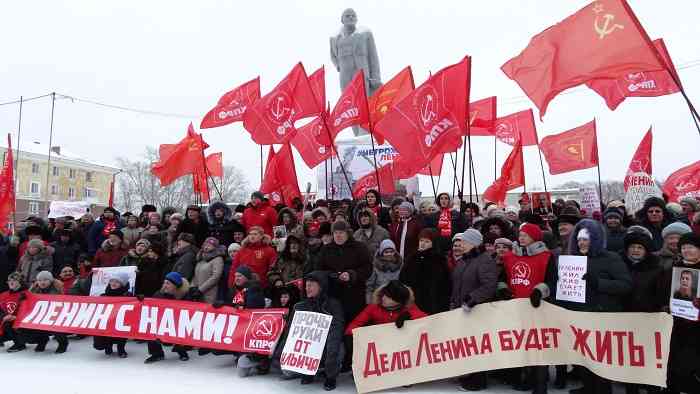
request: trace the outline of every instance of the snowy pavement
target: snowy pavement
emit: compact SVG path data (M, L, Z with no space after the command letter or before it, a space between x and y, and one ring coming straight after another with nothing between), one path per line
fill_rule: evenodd
M15 388L27 393L46 391L46 382L55 382L48 390L53 394L81 394L85 393L118 394L162 393L175 394L185 393L228 394L235 392L246 394L324 392L320 381L310 386L301 386L298 380L282 381L279 374L241 378L237 376L232 356L198 356L196 351L190 352L190 360L186 362L179 361L176 354L166 349L166 360L148 365L142 364L147 356L145 343L128 342L126 349L130 357L120 360L116 355L108 356L92 348L92 338L86 338L81 340L72 340L67 353L60 355L54 353L56 342L52 339L44 353L33 352L34 345L28 345L28 349L18 353L9 354L5 351L12 343L6 343L4 348L0 348L0 370L10 392L15 392ZM400 388L383 391L383 393L434 393L459 392L459 387L450 380L413 385L409 388ZM338 387L334 393L357 393L350 374L342 374L338 380ZM508 387L491 383L489 388L480 393L517 393ZM568 391L549 389L550 393L568 393ZM35 384L43 387L34 391Z

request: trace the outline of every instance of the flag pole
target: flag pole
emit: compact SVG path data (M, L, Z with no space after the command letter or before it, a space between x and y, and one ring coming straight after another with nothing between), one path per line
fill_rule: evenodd
M328 196L328 159L327 159L325 160L324 161L324 168L325 188L325 193L324 195L327 200Z
M466 153L467 145L466 136L464 137L463 146L463 151L461 177L461 183L462 187L460 191L459 190L460 207L464 201L464 195L463 197L464 187L465 177L466 157ZM469 131L469 125L467 121L467 128ZM471 178L469 188L471 189Z
M352 197L352 186L347 175L347 173L344 167L344 165L341 159L337 150L335 152L345 179L346 183L347 183L349 192ZM331 143L333 143L333 139L331 135L330 131L328 127L326 115L324 112L321 116L321 118L323 122L328 136Z
M498 137L494 136L494 183L497 179L497 138Z
M49 205L50 193L49 188L51 169L51 159L52 147L53 133L54 115L56 92L51 92L52 101L50 123L49 147L47 163L46 183L46 187L45 212L48 217Z
M541 152L539 144L539 142L538 141L537 147L539 158L541 169L542 177L543 179L544 191L547 192L547 186L544 168L543 165L543 161Z
M330 160L330 178L331 184L330 188L331 198L333 201L335 194L334 176L333 159L333 155L331 155Z
M597 131L595 127L594 126L595 143L596 151L596 155L598 184L599 198L601 206L600 207L601 211L603 209L603 205L602 184L601 180L600 161L598 149L597 132ZM594 121L595 123L595 119L594 117Z
M476 183L475 174L473 166L473 162L471 144L471 128L470 130L471 122L471 118L467 122L467 136L469 156L469 163L470 169L469 176L470 180L469 189L470 195L469 200L471 204L472 200L472 177L474 180L474 188L476 191ZM478 203L478 198L477 201Z
M260 183L262 186L264 174L263 171L263 145L259 145L260 147L260 179L261 179Z
M434 193L434 197L437 198L437 190L434 182L433 175L432 166L430 165L428 165L429 172L431 181L432 187Z
M368 119L368 125L371 142L373 157L373 163L375 172L375 176L377 181L377 190L380 197L378 203L381 208L381 204L382 206L381 197L381 186L380 177L377 164L375 144L373 134L373 126L370 112L369 107L368 99L366 89L365 91L365 101ZM364 86L364 70L363 72L363 88ZM352 191L352 187L350 190Z
M474 191L476 202L479 203L479 195L477 185L475 170L475 167L473 163L471 153L470 154L470 163L472 178L473 176Z
M23 100L23 96L20 96L19 109L17 136L16 154L14 162L13 175L14 176L13 183L14 187L13 189L16 196L17 184L17 167L20 154L20 149L19 151L20 146L21 130L22 120ZM13 230L14 230L16 223L16 205L13 211Z
M458 194L459 193L461 193L461 188L459 182L457 178L457 164L455 158L454 158L452 153L450 153L450 158L453 170L453 191L452 196L454 200L455 189L455 185L456 185ZM457 152L457 161L458 159L458 150Z

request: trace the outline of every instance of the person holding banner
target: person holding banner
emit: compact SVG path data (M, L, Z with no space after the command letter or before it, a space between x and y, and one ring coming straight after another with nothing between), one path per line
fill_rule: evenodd
M132 295L129 284L129 275L123 272L119 272L110 277L109 281L104 293L100 296L113 297L131 297ZM93 339L93 345L94 349L104 351L105 355L109 356L113 354L113 345L117 345L118 358L127 358L125 347L127 340L124 338L116 338L95 336Z
M348 325L345 330L345 335L350 337L355 328L379 324L394 323L398 329L402 328L406 320L414 320L427 316L427 314L419 309L415 304L415 299L412 290L397 280L392 280L375 290L372 302L357 316Z
M120 230L116 229L109 232L108 239L104 240L99 250L95 254L93 263L93 267L113 267L118 266L121 260L128 252L128 247L123 241L123 234Z
M20 273L16 272L9 274L7 281L8 290L0 294L0 345L7 341L14 341L13 349L17 343L16 340L17 333L13 327L17 312L22 298L26 297L27 288L23 281Z
M314 271L305 276L306 298L301 301L294 306L294 311L307 311L331 315L332 319L324 349L322 364L325 370L324 390L329 391L336 389L336 379L339 374L345 351L343 345L343 330L345 323L343 307L339 301L329 295L329 272ZM303 375L300 383L305 386L314 382L314 376ZM290 322L294 318L290 316Z

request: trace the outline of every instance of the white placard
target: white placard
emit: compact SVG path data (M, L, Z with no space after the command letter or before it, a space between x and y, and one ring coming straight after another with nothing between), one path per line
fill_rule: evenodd
M700 270L681 267L674 267L673 272L671 286L670 310L672 315L689 320L697 321L699 316L699 310L693 305L693 299L698 298L698 283Z
M586 211L586 216L591 217L594 212L601 212L600 203L600 199L596 185L585 185L580 188L581 204L581 208Z
M70 216L78 219L88 212L91 204L85 201L52 201L50 202L48 218L56 218Z
M129 277L130 291L134 294L136 274L136 266L123 266L118 267L114 267L92 268L92 282L90 292L90 296L99 296L104 293L111 277L118 273L126 273Z
M559 256L558 267L558 278L556 294L556 299L558 300L582 303L586 303L586 281L582 279L583 275L587 272L587 256Z
M315 375L319 367L322 357L327 337L332 320L332 316L320 313L299 311L294 313L294 317L290 327L288 336L280 359L281 369L306 375Z

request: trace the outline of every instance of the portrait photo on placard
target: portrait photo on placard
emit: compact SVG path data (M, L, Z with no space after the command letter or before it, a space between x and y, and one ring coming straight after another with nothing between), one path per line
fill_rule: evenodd
M673 272L671 286L671 294L670 307L672 315L691 320L698 320L698 309L693 305L693 300L698 297L698 280L700 272L699 270L680 267L674 267Z

